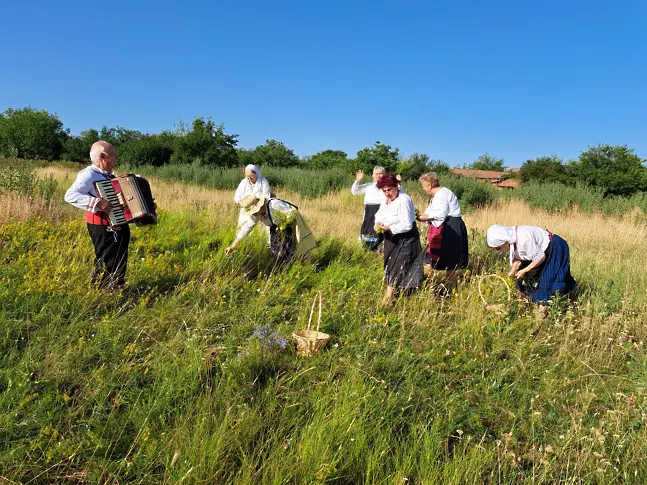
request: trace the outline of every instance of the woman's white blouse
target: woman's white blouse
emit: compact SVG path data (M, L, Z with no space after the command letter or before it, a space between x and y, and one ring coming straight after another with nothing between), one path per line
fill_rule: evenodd
M389 204L383 201L375 216L375 223L381 223L390 228L390 231L394 234L406 233L412 228L415 221L415 209L412 199L406 194L400 192L398 196Z
M513 259L524 261L535 261L539 260L545 256L545 252L550 242L549 232L544 229L534 226L522 226L516 226L516 241L510 248L514 247Z
M360 184L355 181L351 187L351 193L354 195L359 195L364 194L364 205L379 205L387 199L381 189L378 189L375 183Z
M462 217L460 206L458 199L454 193L446 187L441 187L433 197L428 207L425 209L424 214L429 217L429 222L436 227L439 227L447 217Z
M240 183L235 193L234 201L237 205L246 195L253 194L260 198L262 196L269 200L270 196L270 187L269 183L266 179L259 176L255 184L251 184L247 178L244 178Z

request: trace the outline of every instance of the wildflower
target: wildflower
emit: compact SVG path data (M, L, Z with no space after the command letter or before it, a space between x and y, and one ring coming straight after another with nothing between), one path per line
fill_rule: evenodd
M254 331L253 336L259 343L262 349L276 350L279 349L283 350L287 347L288 343L286 339L279 336L277 332L272 332L269 325L266 325L262 327L255 327Z

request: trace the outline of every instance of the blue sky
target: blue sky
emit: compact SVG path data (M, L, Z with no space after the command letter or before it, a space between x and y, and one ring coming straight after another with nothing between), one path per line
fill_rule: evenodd
M508 166L518 166L528 159L555 153L565 159L575 158L590 145L605 143L629 145L643 158L647 156L647 2L637 0L597 1L569 0L533 2L500 0L362 1L189 2L151 1L75 2L3 2L0 36L0 111L28 106L57 113L74 135L86 128L117 125L150 133L173 128L178 121L205 115L225 124L226 132L239 134L239 145L250 149L270 138L282 141L301 156L330 148L344 150L351 156L377 140L400 149L402 155L420 151L455 166L469 163L484 152L504 158Z

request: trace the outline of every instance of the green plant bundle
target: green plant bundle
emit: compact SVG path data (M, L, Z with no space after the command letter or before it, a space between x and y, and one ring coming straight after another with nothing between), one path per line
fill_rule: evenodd
M272 219L277 228L282 231L286 229L289 226L293 225L296 220L296 211L294 209L286 212L278 211L274 211L272 214Z

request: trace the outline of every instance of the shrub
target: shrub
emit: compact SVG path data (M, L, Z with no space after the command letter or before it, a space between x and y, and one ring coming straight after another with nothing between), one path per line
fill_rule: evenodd
M577 180L588 185L602 187L605 196L629 196L642 190L647 190L647 169L644 165L645 161L636 155L633 150L625 146L599 145L581 153L578 161L572 163L570 169L574 174Z
M459 176L449 173L447 173L440 178L441 185L447 187L456 195L460 202L462 210L468 210L489 205L497 198L497 190L490 185L471 178ZM426 195L418 182L413 182L405 185L405 191L413 193L417 193L426 197Z
M63 152L66 139L70 135L63 129L63 124L56 114L51 114L44 110L36 110L30 107L17 110L9 109L0 115L0 155L31 159L48 160L50 161L60 159Z
M118 153L120 163L126 163L133 166L144 165L151 165L155 167L159 167L169 163L173 154L173 145L175 141L175 137L171 134L163 133L158 135L145 135L140 139L132 141L121 146Z
M229 135L224 132L224 125L220 124L216 126L212 119L196 118L193 123L191 130L185 130L181 127L171 159L172 163L181 164L187 164L196 163L218 167L232 167L236 165L238 159L236 151L237 135Z
M562 212L572 210L575 206L584 211L593 211L599 209L602 204L604 192L601 188L588 187L582 184L572 187L559 183L546 183L532 182L521 186L511 191L505 192L501 196L523 199L530 207L539 208L554 212Z

